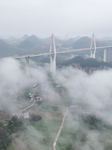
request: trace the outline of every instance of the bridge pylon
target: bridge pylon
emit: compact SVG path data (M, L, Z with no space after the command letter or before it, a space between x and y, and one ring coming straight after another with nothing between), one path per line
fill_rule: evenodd
M93 34L91 39L90 50L90 56L91 58L95 58L96 56L96 44L95 35Z
M50 48L50 71L53 73L57 72L56 71L56 52L55 39L54 34L51 35Z

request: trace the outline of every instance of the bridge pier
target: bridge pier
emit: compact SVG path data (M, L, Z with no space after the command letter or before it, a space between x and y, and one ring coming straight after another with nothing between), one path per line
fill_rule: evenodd
M91 45L90 45L90 57L95 59L96 58L96 40L95 40L95 37L94 34L92 35L92 39L91 39ZM94 47L93 46L94 46ZM92 48L93 47L93 48Z
M29 75L29 58L31 57L25 57L26 61L26 74Z
M107 62L107 51L108 50L104 49L104 62Z
M95 60L96 56L96 51L92 51L91 49L90 54L90 58L94 58Z
M53 34L51 35L50 48L50 71L53 73L57 72L56 71L56 52L55 39Z
M50 71L53 73L57 72L56 71L56 55L52 54L54 55L50 54Z

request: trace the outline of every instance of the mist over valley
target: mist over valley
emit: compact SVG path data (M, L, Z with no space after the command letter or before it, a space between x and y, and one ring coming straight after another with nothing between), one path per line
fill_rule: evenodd
M58 139L56 148L60 150L77 149L91 149L91 147L94 149L107 149L111 147L111 138L112 122L111 118L112 108L111 110L112 102L111 103L112 95L112 87L111 80L112 72L111 67L107 70L98 70L90 74L87 73L75 67L71 66L67 66L63 68L57 67L57 70L55 74L51 74L49 63L44 63L44 65L36 65L39 63L30 60L30 65L29 74L27 74L26 69L26 64L25 59L16 60L12 58L7 59L0 59L0 78L1 82L0 91L0 105L1 113L0 111L1 121L1 131L7 129L9 133L11 138L11 142L4 140L5 143L1 142L0 144L2 150L2 145L5 149L5 144L8 146L8 149L27 149L35 150L36 149L53 149L53 145L54 141L59 129L64 116L67 110L68 110L66 118L64 123L63 128ZM77 56L74 60L80 60Z

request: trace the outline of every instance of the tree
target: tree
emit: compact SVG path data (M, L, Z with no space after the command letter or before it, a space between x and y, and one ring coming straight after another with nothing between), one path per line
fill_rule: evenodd
M22 130L23 126L23 121L22 120L17 118L17 116L13 116L11 120L8 122L7 129L8 129L10 134L16 132L20 130Z
M38 115L32 114L30 114L30 121L38 121L42 119L42 117Z
M11 142L12 141L10 136L6 128L2 123L1 121L0 123L0 150L6 149L9 145Z

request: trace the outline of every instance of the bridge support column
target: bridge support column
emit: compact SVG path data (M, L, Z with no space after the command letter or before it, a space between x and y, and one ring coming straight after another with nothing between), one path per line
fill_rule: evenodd
M25 57L26 61L26 74L29 75L29 57Z
M53 73L57 72L56 71L56 55L52 55L51 53L50 58L50 71Z
M107 62L107 51L108 50L104 49L104 62Z
M51 35L50 48L50 54L51 52L50 57L50 71L53 73L57 72L56 71L56 52L55 39L53 34Z
M95 59L96 57L96 42L94 34L92 36L90 48L90 57ZM94 46L94 47L93 48L93 46Z
M94 58L95 60L96 56L96 52L91 50L90 54L90 58Z

